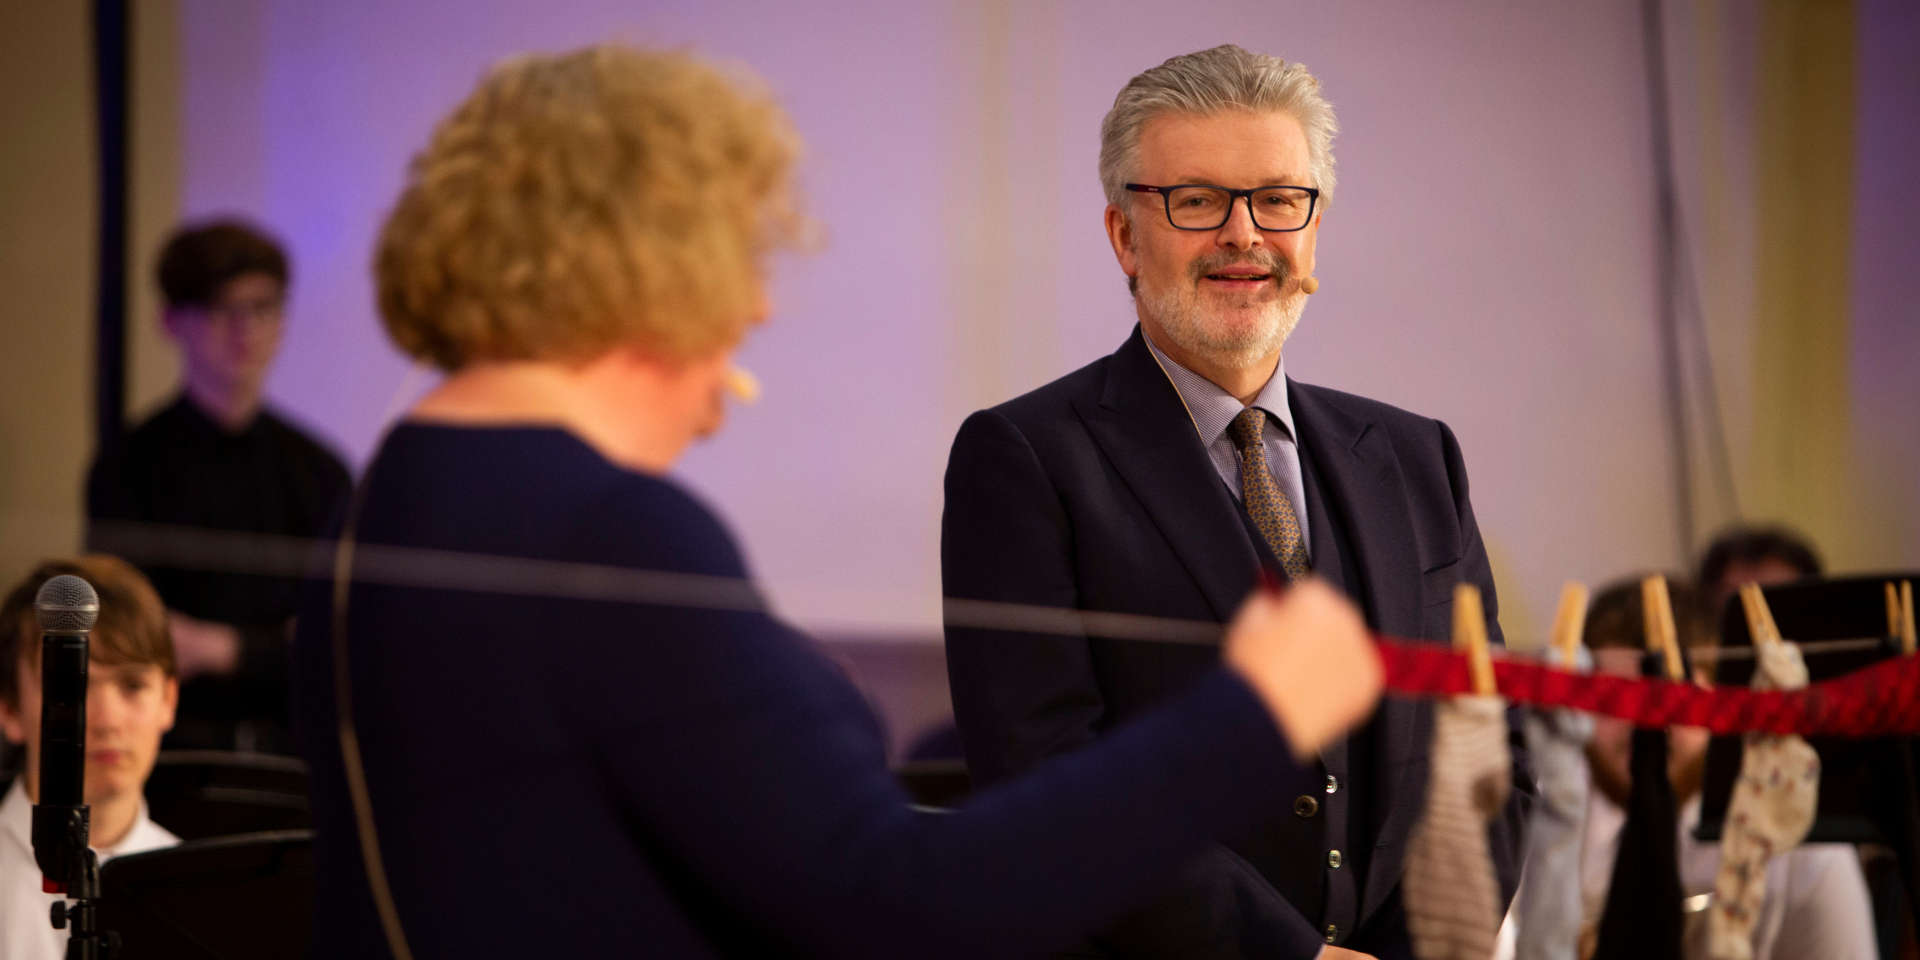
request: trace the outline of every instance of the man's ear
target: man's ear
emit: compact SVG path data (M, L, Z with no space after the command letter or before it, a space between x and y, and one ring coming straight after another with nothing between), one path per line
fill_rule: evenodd
M1138 267L1134 247L1135 240L1132 223L1125 213L1117 205L1109 204L1106 208L1104 218L1105 228L1117 259L1125 275L1131 278L1138 277Z

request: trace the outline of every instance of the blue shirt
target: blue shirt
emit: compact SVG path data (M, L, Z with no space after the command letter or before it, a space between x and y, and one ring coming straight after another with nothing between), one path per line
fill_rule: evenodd
M1167 357L1147 335L1145 341L1183 401L1217 472L1237 499L1242 499L1239 453L1226 429L1246 407L1258 407L1267 414L1262 436L1269 468L1296 515L1303 545L1311 557L1311 542L1297 441L1287 397L1283 358L1252 404L1244 404L1216 384Z

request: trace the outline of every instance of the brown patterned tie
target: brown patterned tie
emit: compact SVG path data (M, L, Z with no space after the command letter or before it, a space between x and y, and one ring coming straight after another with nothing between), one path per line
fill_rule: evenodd
M1296 512L1274 477L1261 439L1266 420L1265 411L1249 406L1230 423L1228 432L1240 455L1241 485L1244 504L1253 521L1278 559L1289 581L1300 581L1310 574L1310 565Z

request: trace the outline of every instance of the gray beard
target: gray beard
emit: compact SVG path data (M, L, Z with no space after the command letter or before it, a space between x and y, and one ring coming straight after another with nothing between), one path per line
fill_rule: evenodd
M1220 366L1238 370L1279 351L1301 318L1307 297L1298 294L1261 304L1258 321L1244 332L1211 329L1203 316L1198 294L1198 282L1209 273L1243 257L1234 258L1217 255L1197 259L1189 273L1188 283L1156 291L1143 284L1138 298L1143 310L1179 349L1203 357ZM1291 280L1287 264L1277 257L1262 258L1281 289Z

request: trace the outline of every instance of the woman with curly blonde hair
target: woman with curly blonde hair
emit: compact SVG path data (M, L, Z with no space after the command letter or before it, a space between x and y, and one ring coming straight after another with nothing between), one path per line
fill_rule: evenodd
M378 244L380 310L395 342L448 375L383 442L346 515L343 541L670 573L701 590L702 603L627 603L352 582L351 550L343 549L334 589L310 594L295 645L298 731L313 773L317 957L1014 957L1065 944L1153 894L1206 845L1299 791L1305 757L1367 714L1380 678L1357 613L1317 583L1250 600L1228 632L1223 667L1184 697L1071 758L943 814L914 809L886 768L882 737L859 694L835 667L760 605L738 550L718 518L665 473L692 441L719 428L733 349L764 316L765 257L806 237L790 180L798 141L765 93L688 55L606 46L501 65L441 125L418 158Z

